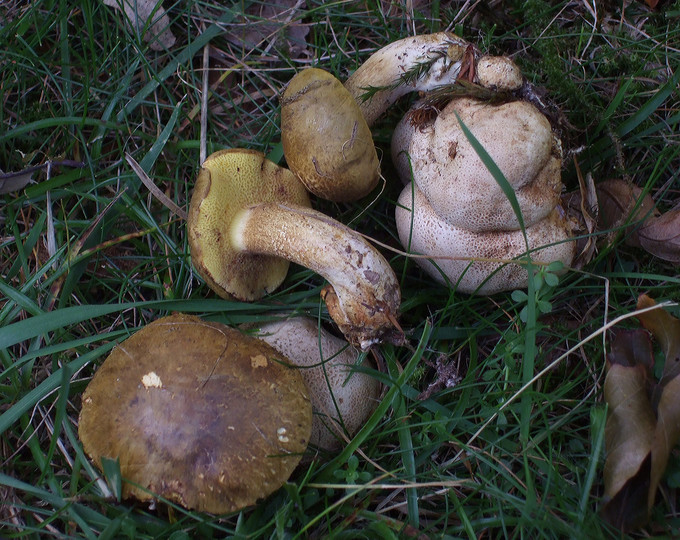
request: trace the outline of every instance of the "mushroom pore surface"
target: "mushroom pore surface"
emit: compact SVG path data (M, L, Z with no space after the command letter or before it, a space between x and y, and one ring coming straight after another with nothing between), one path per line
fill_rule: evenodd
M204 162L197 178L191 200L187 224L189 243L193 265L210 287L222 297L250 301L256 300L273 291L284 281L290 261L276 257L236 251L230 241L230 230L233 217L242 209L255 203L274 202L290 203L305 207L311 206L306 189L293 173L269 161L262 153L252 150L228 149L212 153Z
M119 460L123 481L123 496L147 500L157 495L192 509L217 513L232 512L252 504L279 488L289 477L307 446L311 429L312 411L306 387L297 369L288 367L288 360L269 345L218 323L206 322L196 317L178 314L153 322L117 346L98 370L84 392L79 422L79 434L85 450L99 467L103 457Z

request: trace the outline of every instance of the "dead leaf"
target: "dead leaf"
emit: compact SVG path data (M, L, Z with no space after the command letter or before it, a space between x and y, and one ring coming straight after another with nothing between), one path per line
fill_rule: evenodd
M650 215L655 215L655 203L648 193L640 200L643 192L640 188L621 179L610 179L599 183L596 188L599 205L599 213L601 228L614 230L627 223L633 223ZM627 228L625 232L625 243L635 247L641 247L638 237L638 228L634 225Z
M607 455L604 472L605 500L602 510L605 519L623 531L629 531L640 527L647 522L655 500L655 496L672 450L680 438L680 321L661 308L647 311L637 316L660 345L665 355L663 375L659 383L653 379L654 356L652 343L647 332L641 329L619 332L612 342L610 353L607 358L607 374L604 386L604 396L609 408L605 432ZM638 300L638 309L654 307L656 302L643 294Z
M138 35L143 34L144 41L148 42L151 49L160 51L171 48L174 44L176 40L170 29L170 19L161 4L161 0L102 0L105 5L119 9L126 17L132 28L134 28Z
M680 320L679 320L663 309L655 309L638 315L638 318L646 329L651 332L655 339L661 347L665 358L664 370L660 382L660 386L663 387L672 379L680 376ZM647 295L641 295L638 299L637 308L642 309L656 305L655 301Z
M17 191L27 186L33 179L33 173L51 166L62 166L82 168L86 165L82 162L78 162L71 160L65 160L61 161L48 161L39 165L32 166L17 172L5 173L0 169L0 194L5 194Z
M647 220L637 233L639 241L642 247L650 253L662 259L676 264L680 264L680 209L673 209Z
M14 173L3 173L0 169L0 194L6 194L21 190L29 184L32 180L33 174L37 168L32 168L27 170Z
M248 18L244 23L232 25L226 36L232 43L245 46L249 50L268 42L268 47L274 46L285 51L292 58L298 58L307 53L307 45L306 38L309 32L309 26L294 21L305 2L300 0L277 0L263 3L254 3L244 11Z

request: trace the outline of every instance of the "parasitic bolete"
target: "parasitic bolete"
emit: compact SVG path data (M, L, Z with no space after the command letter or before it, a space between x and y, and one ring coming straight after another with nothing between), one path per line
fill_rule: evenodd
M326 278L330 284L321 291L330 315L350 342L364 349L382 341L402 342L403 335L396 322L401 296L396 276L385 258L360 235L343 224L311 208L303 186L294 174L270 161L262 153L252 150L230 149L214 153L206 159L197 179L191 201L187 224L192 261L199 273L214 290L223 297L249 301L258 299L275 289L283 281L289 260L310 269Z
M297 369L290 367L288 359L266 343L218 323L206 322L194 316L175 314L151 323L115 347L97 371L83 394L78 433L87 453L100 468L103 457L119 460L123 481L123 496L146 500L159 496L191 509L216 513L232 512L255 503L283 485L299 462L308 444L311 429L312 411L307 389Z

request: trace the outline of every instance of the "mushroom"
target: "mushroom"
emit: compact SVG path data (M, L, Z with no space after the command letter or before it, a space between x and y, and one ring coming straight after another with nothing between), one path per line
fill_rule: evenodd
M417 258L416 262L431 276L440 283L453 286L460 292L486 295L526 287L528 276L526 269L516 264L506 264L501 261L507 261L520 257L527 251L524 236L521 230L474 232L464 228L453 226L436 213L423 193L415 186L406 186L399 197L396 209L396 224L399 237L403 245L412 253L428 255L428 259ZM574 256L575 244L569 240L571 227L557 207L544 219L526 228L526 236L531 249L541 248L531 253L533 260L543 262L561 261L568 265Z
M365 349L384 340L401 344L403 335L396 321L400 300L400 289L395 275L385 258L361 236L344 225L317 211L311 209L304 188L294 174L268 160L259 151L230 149L214 153L206 159L197 179L191 201L187 224L192 261L198 272L215 291L223 297L249 301L260 298L277 287L285 277L288 260L307 267L326 278L329 284L321 291L330 315L351 343Z
M300 367L300 372L309 390L314 414L310 439L310 444L327 451L337 451L344 444L337 432L346 432L350 438L362 427L379 402L380 386L378 380L365 373L353 371L358 362L359 352L345 341L318 327L313 318L295 317L258 325L256 335ZM368 359L359 364L363 367L369 367Z
M284 154L289 167L316 196L339 202L356 200L368 194L375 186L379 178L380 168L369 127L399 98L409 92L424 92L455 83L461 75L474 82L499 90L517 90L523 83L519 68L507 57L481 56L475 47L452 33L441 32L405 38L391 43L376 52L349 77L343 86L332 74L317 68L307 68L294 75L281 96L281 125Z
M368 194L377 184L380 173L380 166L370 130L354 98L336 77L321 69L307 68L297 73L287 85L281 97L281 136L284 153L288 167L298 176L310 192L322 198L339 202L356 200Z
M374 53L345 81L345 86L358 102L366 121L370 127L397 99L410 92L427 92L446 85L452 85L460 78L501 90L517 90L523 82L519 68L508 57L482 56L475 46L449 31L408 37L392 42ZM506 74L502 78L498 76L499 72Z
M125 498L134 497L143 501L161 497L191 509L216 513L232 512L253 504L272 493L285 483L299 462L307 446L311 429L312 411L306 387L298 370L291 368L287 359L268 344L220 324L181 314L174 314L151 323L117 346L97 371L83 394L79 425L79 435L86 452L100 469L103 457L119 460Z
M516 265L503 265L503 261L509 261L531 250L534 260L549 263L557 260L569 266L575 255L575 243L571 239L571 225L560 206L562 153L559 139L555 136L547 119L530 102L518 101L497 104L467 97L454 99L432 120L413 122L418 115L407 114L395 129L392 145L392 153L396 168L405 182L414 181L403 189L396 211L396 220L400 240L406 248L436 260L439 270L426 260L418 260L428 273L443 282L442 273L462 292L488 294L527 286L528 273ZM499 168L512 188L520 209L528 243L524 239L519 219L504 191L484 164L463 131L461 122L470 130Z

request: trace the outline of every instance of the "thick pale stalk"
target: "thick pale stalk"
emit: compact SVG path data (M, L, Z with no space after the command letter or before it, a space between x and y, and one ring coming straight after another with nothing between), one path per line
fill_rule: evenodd
M412 91L428 91L445 84L453 84L459 75L469 43L451 33L441 32L410 37L393 42L379 50L370 57L346 80L345 86L357 101L369 127L393 103L402 96ZM422 67L422 73L407 80L403 76ZM379 89L366 100L361 98L372 89Z
M401 330L395 327L400 300L400 290L395 274L386 260L361 236L344 225L319 212L301 206L272 203L264 203L241 210L232 221L231 241L237 251L276 256L289 260L312 270L326 278L330 284L322 293L331 316L350 343L365 349L381 341L401 342L404 338Z

